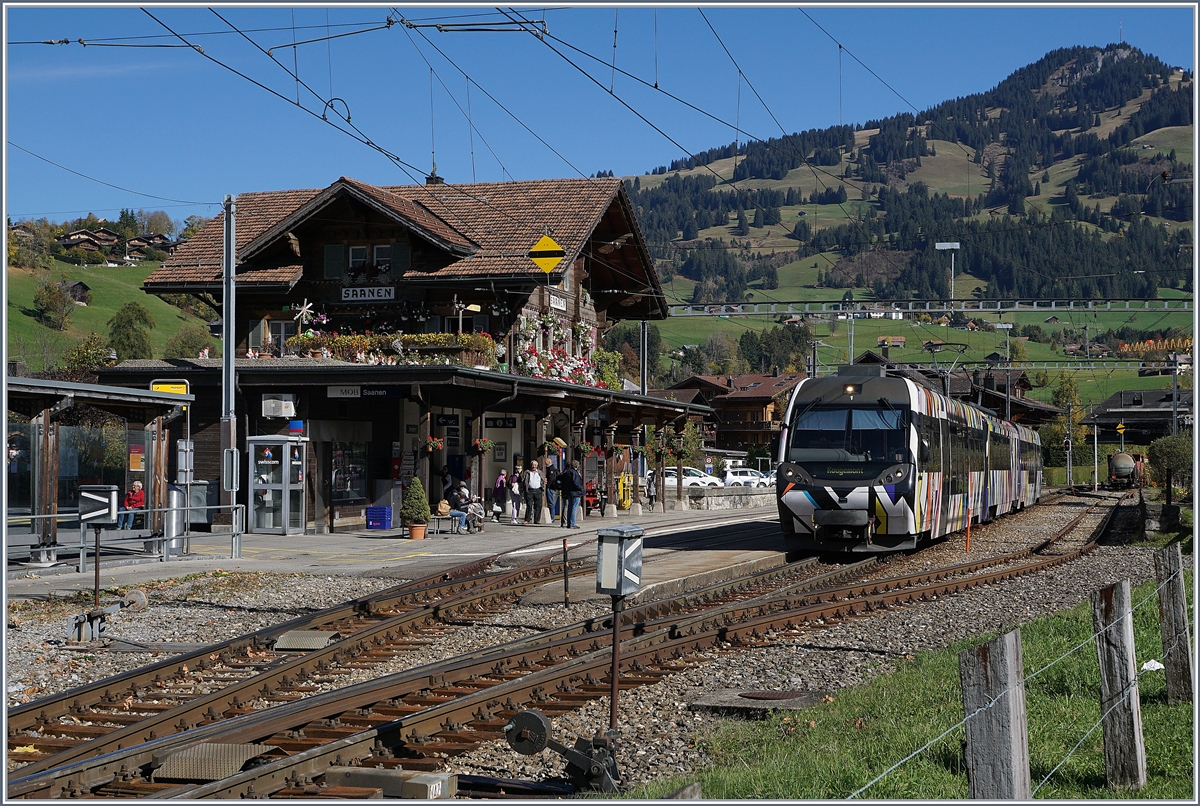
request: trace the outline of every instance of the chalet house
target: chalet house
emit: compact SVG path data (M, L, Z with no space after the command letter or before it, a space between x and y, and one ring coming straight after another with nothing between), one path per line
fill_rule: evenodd
M26 222L20 222L9 227L8 231L10 235L25 240L33 240L36 236L31 225Z
M1194 427L1194 389L1179 388L1176 392L1168 388L1155 390L1126 390L1115 393L1080 422L1085 425L1099 427L1099 440L1116 443L1122 436L1115 430L1119 424L1125 426L1123 437L1125 442L1140 445L1147 445L1156 439L1172 435L1172 417L1177 418L1177 430Z
M779 433L782 417L792 390L806 375L802 373L767 373L730 376L692 376L665 390L650 393L656 396L666 393L695 392L697 402L710 406L714 411L711 424L715 426L715 447L724 450L744 450L751 447L771 449Z
M144 259L147 247L170 253L176 245L164 234L144 234L128 239L126 246L129 256Z
M551 451L555 462L579 456L571 445L629 444L642 423L674 428L712 412L705 406L642 396L598 384L591 356L604 330L617 320L666 318L666 301L624 184L616 178L547 180L451 186L432 176L424 186L378 186L343 177L324 188L245 193L236 197L236 301L230 341L236 361L237 447L249 450L246 438L303 439L304 489L282 522L310 533L363 527L366 505L392 502L393 483L416 475L436 502L442 465L485 497L498 472L543 455L556 437L570 447ZM141 387L159 376L186 379L196 399L192 415L196 478L218 479L221 453L221 359L126 362L101 372L104 383ZM189 294L222 310L223 213L185 242L143 283L148 294ZM583 464L588 480L605 487L603 459L592 456ZM494 451L475 449L481 438L495 442Z
M72 249L77 248L89 251L93 251L97 252L102 251L108 246L105 243L98 239L89 231L83 230L81 231L76 231L56 239L56 242L65 249Z
M1053 315L1044 320L1044 323L1049 324L1056 324L1060 323L1059 317Z
M59 284L71 299L77 303L83 305L87 305L90 293L90 287L82 281L73 281Z

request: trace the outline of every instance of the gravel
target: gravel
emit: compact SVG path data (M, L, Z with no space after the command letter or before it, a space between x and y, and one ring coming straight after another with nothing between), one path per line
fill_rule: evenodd
M709 762L698 743L713 727L716 718L691 711L690 703L717 689L829 692L863 683L887 671L903 658L987 632L1010 629L1036 617L1075 606L1098 589L1127 578L1135 585L1154 576L1152 548L1104 545L1081 560L1026 577L833 625L768 647L733 653L712 653L710 660L656 684L622 692L619 705L618 761L624 784L637 784L667 776L687 776ZM133 641L203 643L259 628L394 585L398 581L364 577L213 573L158 584L149 591L151 606L143 612L122 611L109 618L109 636ZM11 602L6 640L6 693L10 707L164 658L166 654L75 650L64 647L67 615L90 607L90 603ZM608 603L577 603L512 608L465 629L450 629L423 650L347 678L344 685L503 642L534 631L608 613ZM535 780L564 774L565 760L548 750L533 757L519 756L500 740L448 761L450 772ZM971 555L964 555L961 536L888 566L887 576L987 554L991 536L999 546L1003 523L973 531ZM610 722L607 698L553 720L555 738L572 745L576 736L590 737ZM1019 520L1022 543L1042 532L1053 533L1067 520L1057 507L1030 511Z

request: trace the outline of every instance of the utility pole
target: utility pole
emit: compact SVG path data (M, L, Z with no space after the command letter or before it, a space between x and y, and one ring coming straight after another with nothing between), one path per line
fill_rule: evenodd
M1093 422L1092 428L1093 432L1094 456L1093 487L1093 492L1098 491L1098 435L1099 425L1095 418L1095 408L1093 407L1091 411Z
M1067 484L1068 488L1073 488L1073 478L1072 455L1073 443L1071 440L1073 429L1073 407L1071 402L1068 402L1067 415L1067 427L1066 434L1067 446L1066 457L1067 465L1066 469L1067 473Z
M225 195L224 200L224 218L222 266L223 276L222 321L222 410L220 428L223 456L228 456L237 449L235 406L236 375L235 370L235 354L237 343L235 332L235 296L236 240L235 221L237 208L235 195ZM232 506L236 501L236 491L232 490L231 480L225 479L222 489L222 506ZM233 470L239 470L235 460ZM223 470L227 469L223 461Z
M648 384L648 320L643 319L640 323L640 395L647 396Z
M1172 436L1176 436L1178 432L1178 380L1179 360L1178 351L1173 352L1173 371L1172 375L1173 381L1172 404L1172 421L1171 425L1172 429Z

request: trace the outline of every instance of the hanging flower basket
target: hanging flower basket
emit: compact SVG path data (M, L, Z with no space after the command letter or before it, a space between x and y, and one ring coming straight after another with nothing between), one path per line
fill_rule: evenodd
M495 443L493 440L486 438L481 438L474 441L474 451L479 454L486 454L491 452L495 447Z
M440 438L434 437L430 437L425 441L424 450L428 452L433 452L443 450L443 440Z
M585 440L577 445L576 449L580 457L585 459L591 456L595 451L595 447Z

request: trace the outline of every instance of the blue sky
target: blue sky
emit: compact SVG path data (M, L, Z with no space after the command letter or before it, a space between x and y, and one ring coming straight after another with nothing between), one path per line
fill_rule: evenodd
M868 121L989 89L1014 71L1061 47L1127 42L1175 66L1194 69L1196 22L1191 6L1130 4L1124 6L1016 7L705 7L720 42L696 8L520 7L530 19L545 19L557 42L514 32L452 32L392 27L290 48L278 46L384 24L389 14L411 20L492 23L500 19L493 7L375 7L216 7L218 12L265 50L274 47L278 65L202 5L150 8L154 16L213 58L249 77L243 79L188 47L114 47L101 45L183 44L138 7L6 7L5 124L5 212L14 219L44 216L59 222L91 211L114 219L122 207L166 210L175 218L214 214L224 193L326 186L342 174L379 185L421 181L436 153L437 172L451 182L579 176L610 169L618 175L640 174L699 150L733 141L736 126L753 137L779 136L775 117L788 132ZM405 169L320 120L323 102L332 96L347 103L353 126L410 167ZM617 66L709 112L719 123L611 70L615 26ZM15 148L11 143L95 179L163 199L147 198L78 177ZM547 46L547 41L596 78L595 84ZM615 94L671 137L665 137L608 94ZM321 101L300 86L281 66L297 71ZM69 45L22 45L13 43L65 38ZM469 75L472 135L465 116L467 93ZM569 49L568 45L598 57L600 63ZM247 78L278 91L278 98Z

